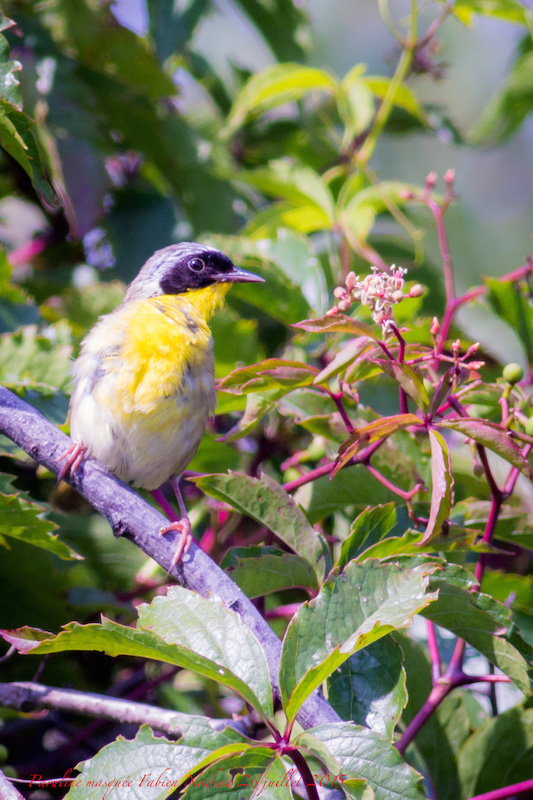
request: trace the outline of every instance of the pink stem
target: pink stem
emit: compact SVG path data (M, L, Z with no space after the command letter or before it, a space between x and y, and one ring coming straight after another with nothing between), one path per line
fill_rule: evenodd
M509 798L521 793L533 791L533 778L522 782L498 789L479 795L470 798L469 800L504 800L504 798Z
M440 653L436 633L436 629L434 623L429 620L426 620L427 639L431 662L431 668L433 684L435 685L442 675L442 669Z
M343 396L343 392L337 393L329 391L328 390L328 394L334 402L349 433L351 434L355 431L352 423L348 416L343 404L342 400Z
M407 491L403 490L396 486L387 479L374 467L368 462L365 466L369 473L374 477L385 487L392 492L406 501L411 500L414 495L421 491L421 485L417 484L413 489Z
M289 493L294 491L301 486L327 475L333 470L336 462L328 462L328 463L316 468L294 480L283 484L284 490ZM374 443L361 452L359 456L355 456L352 460L345 465L345 468L351 466L358 464L366 464L373 454L383 443L386 439L384 438Z
M264 614L265 619L269 619L292 618L301 606L301 603L292 603L294 604L289 604L268 610Z
M52 240L52 236L49 234L36 238L13 251L8 255L8 259L11 265L15 267L25 263L38 255L45 250Z
M166 498L164 494L161 489L151 490L150 493L151 495L158 504L170 521L180 521L180 517L172 506Z

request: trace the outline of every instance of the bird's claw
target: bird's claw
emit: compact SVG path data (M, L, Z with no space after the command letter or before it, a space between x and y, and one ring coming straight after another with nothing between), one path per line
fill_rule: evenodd
M172 531L178 531L180 534L178 545L174 553L167 575L172 571L179 561L181 556L189 552L192 542L191 525L189 519L186 517L180 520L172 522L160 528L160 534L164 535Z
M63 481L69 470L71 477L75 474L87 452L87 447L80 443L73 443L58 457L58 461L66 461L58 475L58 482Z

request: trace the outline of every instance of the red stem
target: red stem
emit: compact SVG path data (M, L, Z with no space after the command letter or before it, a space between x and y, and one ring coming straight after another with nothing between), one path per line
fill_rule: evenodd
M319 800L319 794L311 771L307 762L301 752L292 748L284 753L293 761L299 772L303 780L305 789L307 794L308 800Z
M342 402L343 392L337 393L327 390L329 395L334 402L342 418L349 433L352 434L354 430L353 424L349 418Z

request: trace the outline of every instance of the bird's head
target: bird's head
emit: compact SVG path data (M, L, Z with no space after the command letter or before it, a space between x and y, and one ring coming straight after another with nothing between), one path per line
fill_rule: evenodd
M173 245L157 251L149 258L128 288L125 301L151 298L163 295L176 295L225 284L227 289L232 283L243 282L263 282L264 279L255 274L234 265L231 259L216 249L196 243L187 242Z

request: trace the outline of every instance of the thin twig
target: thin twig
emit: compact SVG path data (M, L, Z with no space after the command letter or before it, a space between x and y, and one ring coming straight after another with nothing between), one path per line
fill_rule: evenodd
M14 709L27 713L44 709L65 711L77 714L92 716L130 724L147 724L153 729L172 736L180 736L180 721L185 715L175 711L161 708L142 703L89 692L52 687L32 682L15 682L11 683L0 683L0 706ZM247 736L246 728L238 720L228 719L214 719L210 721L214 731L227 726L232 727Z

